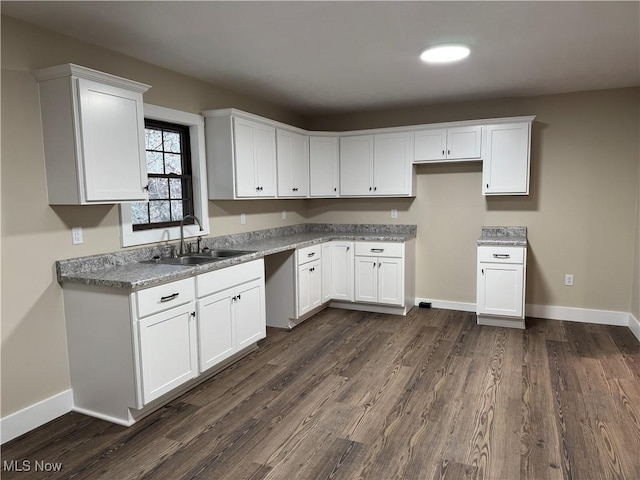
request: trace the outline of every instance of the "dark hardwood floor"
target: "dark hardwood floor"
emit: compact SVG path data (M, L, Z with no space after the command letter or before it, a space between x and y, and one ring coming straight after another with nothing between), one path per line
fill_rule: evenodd
M526 331L476 326L474 314L433 309L413 309L407 317L328 309L291 331L270 330L257 351L128 429L72 412L3 446L3 466L12 461L29 460L32 471L20 473L3 468L2 478L145 479L445 479L636 479L640 479L640 345L627 328L529 319ZM35 461L61 464L62 472L35 472Z

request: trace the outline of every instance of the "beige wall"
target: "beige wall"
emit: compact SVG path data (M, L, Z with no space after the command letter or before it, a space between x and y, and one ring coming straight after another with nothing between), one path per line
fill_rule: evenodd
M419 227L417 260L418 296L463 302L475 302L475 241L483 224L523 224L529 226L531 244L527 295L530 303L628 311L639 310L637 294L632 301L632 277L638 290L640 267L630 261L638 235L636 204L638 193L638 89L471 103L313 119L303 119L274 106L111 52L15 20L2 17L2 153L1 178L2 224L1 241L2 417L69 388L62 296L53 267L55 260L118 250L120 231L116 206L49 206L46 199L44 162L36 84L29 73L33 69L71 62L153 85L145 97L146 102L196 113L204 109L234 107L295 125L331 129L370 127L513 115L538 115L534 130L532 189L530 197L484 199L480 193L480 163L418 166L418 196L414 199L208 202L212 234L217 235L295 224L305 221L363 223L417 223ZM85 244L71 246L71 226L83 226ZM564 272L575 274L576 286L571 288L561 286ZM399 219L391 221L390 208L399 209ZM246 225L240 225L240 213L247 213Z
M212 108L236 107L292 124L301 124L300 118L276 107L113 52L95 47L7 17L2 17L2 190L1 314L2 324L1 417L69 388L69 379L61 287L55 280L54 262L59 259L120 250L119 208L112 206L51 206L47 204L42 136L36 83L30 75L31 70L71 62L152 85L145 97L145 102L195 113ZM300 201L247 202L209 202L211 231L215 235L295 224L303 222L304 203ZM85 244L72 247L70 232L71 226L83 226ZM247 213L247 223L240 226L239 213ZM282 220L282 209L288 210L287 220Z
M481 166L479 162L419 166L416 199L388 201L318 200L310 201L307 213L310 221L321 222L358 220L378 223L391 222L390 208L399 208L398 223L418 223L417 260L417 295L423 298L475 303L475 242L483 225L526 225L529 229L529 256L527 282L527 303L630 312L638 217L636 208L638 192L640 90L635 88L453 104L311 119L307 126L317 129L352 129L507 116L536 115L533 131L531 179L531 195L524 197L482 197L481 192ZM575 287L564 287L564 273L575 274Z
M640 188L639 188L637 205L636 216L636 241L635 256L634 269L632 283L632 290L631 313L635 318L636 320L640 321ZM640 175L640 162L638 170ZM640 135L638 140L640 143ZM640 176L639 178L639 184L640 182Z

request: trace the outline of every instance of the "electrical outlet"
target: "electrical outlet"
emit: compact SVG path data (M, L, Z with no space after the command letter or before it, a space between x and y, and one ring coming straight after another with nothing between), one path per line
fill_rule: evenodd
M240 216L240 224L246 224L246 215L245 213L241 213Z
M398 213L397 209L391 209L391 218L394 219L398 217Z
M75 245L82 244L83 242L83 234L82 227L72 227L72 244Z
M285 220L286 220L287 216L287 214L286 210L283 210L282 213L282 219Z
M565 286L573 286L574 284L574 275L572 274L565 274L565 278L564 283Z

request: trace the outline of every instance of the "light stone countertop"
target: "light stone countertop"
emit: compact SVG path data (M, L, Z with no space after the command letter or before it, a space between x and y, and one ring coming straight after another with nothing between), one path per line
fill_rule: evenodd
M502 246L518 246L527 247L527 227L523 226L483 226L481 236L477 243L478 246L489 246L493 245Z
M196 265L175 265L139 263L144 260L148 260L161 253L162 247L152 247L57 261L56 264L58 280L62 285L75 284L133 290L145 288L181 279L257 259L272 254L334 240L403 242L416 236L416 227L412 225L354 225L307 224L300 226L286 227L221 237L203 239L203 245L213 249L220 248L252 251L253 253L213 262Z

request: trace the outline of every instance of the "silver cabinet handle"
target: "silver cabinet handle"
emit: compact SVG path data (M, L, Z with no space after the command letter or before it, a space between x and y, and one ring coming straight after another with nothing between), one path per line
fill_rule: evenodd
M167 302L173 300L179 296L179 293L173 293L173 294L166 296L160 298L160 302L165 303L163 302Z
M494 259L495 258L508 259L510 258L510 254L493 254Z
M384 249L382 248L373 248L369 250L373 253L380 253L384 252Z

